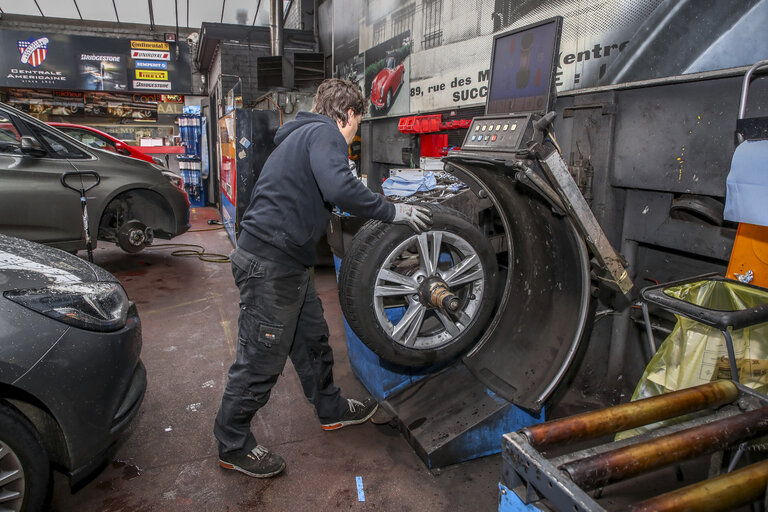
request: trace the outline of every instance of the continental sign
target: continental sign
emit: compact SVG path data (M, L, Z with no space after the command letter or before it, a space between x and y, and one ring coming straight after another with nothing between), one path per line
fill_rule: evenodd
M143 80L157 80L168 81L168 71L162 71L139 69L135 69L135 75L136 79Z
M150 41L137 41L131 40L131 49L138 50L148 50L169 51L169 44L164 42Z

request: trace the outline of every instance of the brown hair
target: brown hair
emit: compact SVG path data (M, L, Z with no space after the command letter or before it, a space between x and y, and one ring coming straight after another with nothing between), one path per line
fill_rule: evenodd
M341 123L343 128L347 123L347 110L352 109L355 114L360 114L364 113L366 101L358 85L350 81L336 78L331 78L323 81L320 85L314 98L313 105L311 111L320 114L325 115Z

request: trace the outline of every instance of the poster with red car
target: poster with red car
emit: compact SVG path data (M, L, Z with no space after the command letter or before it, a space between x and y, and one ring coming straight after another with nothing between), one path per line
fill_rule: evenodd
M406 113L410 112L409 88L411 40L409 30L376 46L365 52L364 93L371 103L368 114L372 117Z

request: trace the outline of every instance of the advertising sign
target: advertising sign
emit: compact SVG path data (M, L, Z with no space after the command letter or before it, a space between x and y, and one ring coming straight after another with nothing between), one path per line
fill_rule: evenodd
M170 52L166 51L160 51L138 50L131 50L131 59L142 59L157 60L170 61Z
M135 90L153 90L166 92L191 93L191 70L187 42L170 43L159 41L144 41L63 34L32 30L1 30L0 35L0 46L10 50L0 53L0 87L88 91L127 92Z
M145 69L168 70L168 63L159 61L149 61L135 60L134 65L136 69Z
M142 80L161 80L168 81L168 71L159 71L149 70L135 69L135 78Z
M80 88L86 90L117 91L125 91L127 88L126 69L126 60L125 55L109 54L84 53L79 55L79 60Z
M130 46L131 49L142 50L158 50L167 51L170 49L168 42L146 41L138 41L132 40Z
M408 88L391 98L399 100L406 92L410 100L409 113L424 112L485 103L488 93L492 36L558 15L563 17L562 37L555 67L556 87L561 91L647 80L751 65L768 54L768 38L754 36L764 32L764 23L768 16L768 0L741 0L737 2L681 2L658 0L478 0L474 2L457 0L334 0L333 7L334 74L339 77L358 80L361 86L369 86L374 68L381 69L382 52L394 51L387 38L409 31L411 42L402 83ZM387 109L386 104L370 115L390 115L401 113L396 103ZM364 84L359 79L361 69L365 70ZM377 91L365 88L368 95Z
M142 80L133 80L133 89L141 89L164 90L171 90L171 82L150 81Z

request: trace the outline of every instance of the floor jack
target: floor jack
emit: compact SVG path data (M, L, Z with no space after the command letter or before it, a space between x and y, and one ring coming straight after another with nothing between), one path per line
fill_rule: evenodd
M63 173L60 179L63 186L80 194L80 199L82 210L82 220L86 243L88 257L88 261L93 263L93 246L89 228L89 221L87 209L86 191L87 192L97 186L100 182L100 176L94 171L73 171ZM80 177L80 189L68 184L67 180L74 177ZM82 178L86 176L94 178L96 182L86 186L83 182Z

